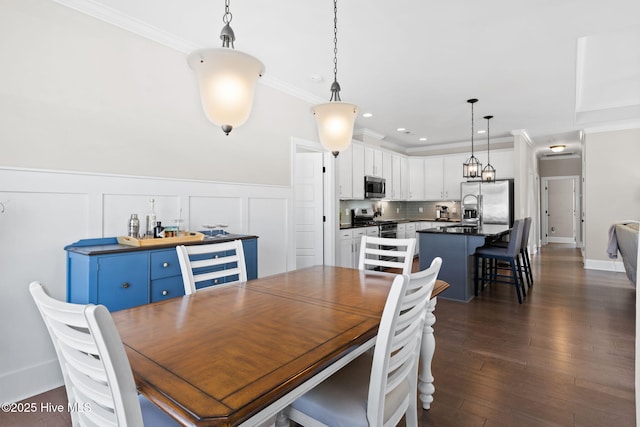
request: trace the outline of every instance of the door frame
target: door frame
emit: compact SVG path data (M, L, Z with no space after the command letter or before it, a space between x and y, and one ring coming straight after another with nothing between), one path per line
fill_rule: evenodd
M337 223L337 216L330 213L339 211L338 210L335 173L337 165L336 160L331 153L327 152L318 142L292 137L291 140L291 180L292 200L290 211L292 221L290 222L292 235L295 235L295 191L296 153L301 152L316 152L322 154L324 171L323 178L323 239L324 265L335 265L335 251ZM317 220L322 221L322 217ZM295 252L295 242L293 249Z
M576 247L581 247L581 232L579 231L581 214L580 197L580 176L574 175L568 176L560 176L542 177L540 182L541 206L541 229L540 235L543 245L549 244L548 233L548 212L549 208L548 193L548 182L554 180L572 180L574 189L573 194L573 204L574 208L573 217L573 242Z

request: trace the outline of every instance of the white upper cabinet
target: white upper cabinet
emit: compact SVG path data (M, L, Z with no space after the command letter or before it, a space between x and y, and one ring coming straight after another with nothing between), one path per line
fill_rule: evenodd
M460 183L467 180L463 176L463 164L469 156L469 154L453 154L444 156L443 161L444 161L443 182L443 200L460 200Z
M408 157L409 181L409 189L408 200L424 200L425 175L424 174L424 158L418 158Z
M407 200L408 196L408 170L407 157L394 154L392 156L392 183L391 198L394 200ZM387 182L387 191L389 191L389 185Z
M356 143L352 143L353 157L353 199L364 199L364 187L365 165L365 147L361 144Z
M444 167L444 162L442 157L426 157L424 160L425 193L424 198L426 200L434 200L438 201L444 199L443 186L444 181L443 177Z
M460 200L460 183L466 181L462 174L462 166L469 156L470 152L436 156L412 157L377 148L369 147L360 142L352 142L349 148L338 156L339 185L338 190L340 199L364 200L364 176L374 176L384 178L386 182L386 198L391 200L406 201L447 201ZM491 163L496 170L496 179L513 178L515 170L513 149L502 149L490 152ZM486 150L476 150L475 154L485 167L488 156Z
M338 188L339 198L344 199L351 199L353 196L353 147L351 144L348 148L340 153L337 158L338 162Z
M382 176L385 180L386 186L386 198L391 199L395 199L394 193L393 182L393 163L392 154L389 152L382 152Z
M338 162L338 191L340 199L364 199L364 145L353 142L347 149L341 152L337 158Z
M464 180L462 176L462 165L467 158L467 154L455 154L451 155L424 157L425 181L425 193L424 200L432 201L453 200L459 200L460 196L460 183Z
M381 150L370 147L364 146L364 175L369 176L383 177L383 153Z

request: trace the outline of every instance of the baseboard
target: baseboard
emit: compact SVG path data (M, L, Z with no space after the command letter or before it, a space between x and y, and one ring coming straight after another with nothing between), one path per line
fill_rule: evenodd
M584 268L587 269L600 270L618 272L625 272L624 266L622 261L608 260L600 260L586 259L584 263Z
M560 243L575 244L577 248L577 245L575 239L568 237L548 237L547 239L548 243Z
M57 359L49 361L24 369L7 373L0 377L0 402L16 402L39 394L64 385L63 379Z

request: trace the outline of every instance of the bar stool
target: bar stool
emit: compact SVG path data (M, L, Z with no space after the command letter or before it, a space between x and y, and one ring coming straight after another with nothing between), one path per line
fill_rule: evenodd
M521 305L522 301L522 294L526 297L526 293L522 273L522 269L518 256L520 252L522 241L522 235L524 227L524 220L520 219L515 221L509 235L509 241L507 247L503 247L487 245L476 249L475 254L475 295L477 296L481 286L484 287L486 283L494 282L514 284L515 285L518 301ZM491 261L504 261L509 263L510 275L506 274L499 274L499 270L504 270L497 263L493 264ZM490 261L490 268L486 268L486 261Z
M519 253L521 260L521 266L524 274L527 280L527 285L530 289L533 285L533 279L528 248L529 234L531 226L532 220L531 216L524 218L524 225L523 227L521 247ZM506 248L508 245L508 241L496 241L489 244L493 246L504 247Z

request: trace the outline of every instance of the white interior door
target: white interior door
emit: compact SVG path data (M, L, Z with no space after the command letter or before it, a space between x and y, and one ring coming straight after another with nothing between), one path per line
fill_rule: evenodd
M322 153L296 153L295 180L295 224L296 246L296 268L301 268L309 266L323 264L323 255L324 251L323 240L323 157Z
M564 243L576 244L576 183L574 177L560 177L556 178L545 178L543 183L545 188L546 210L546 218L545 230L547 242Z

